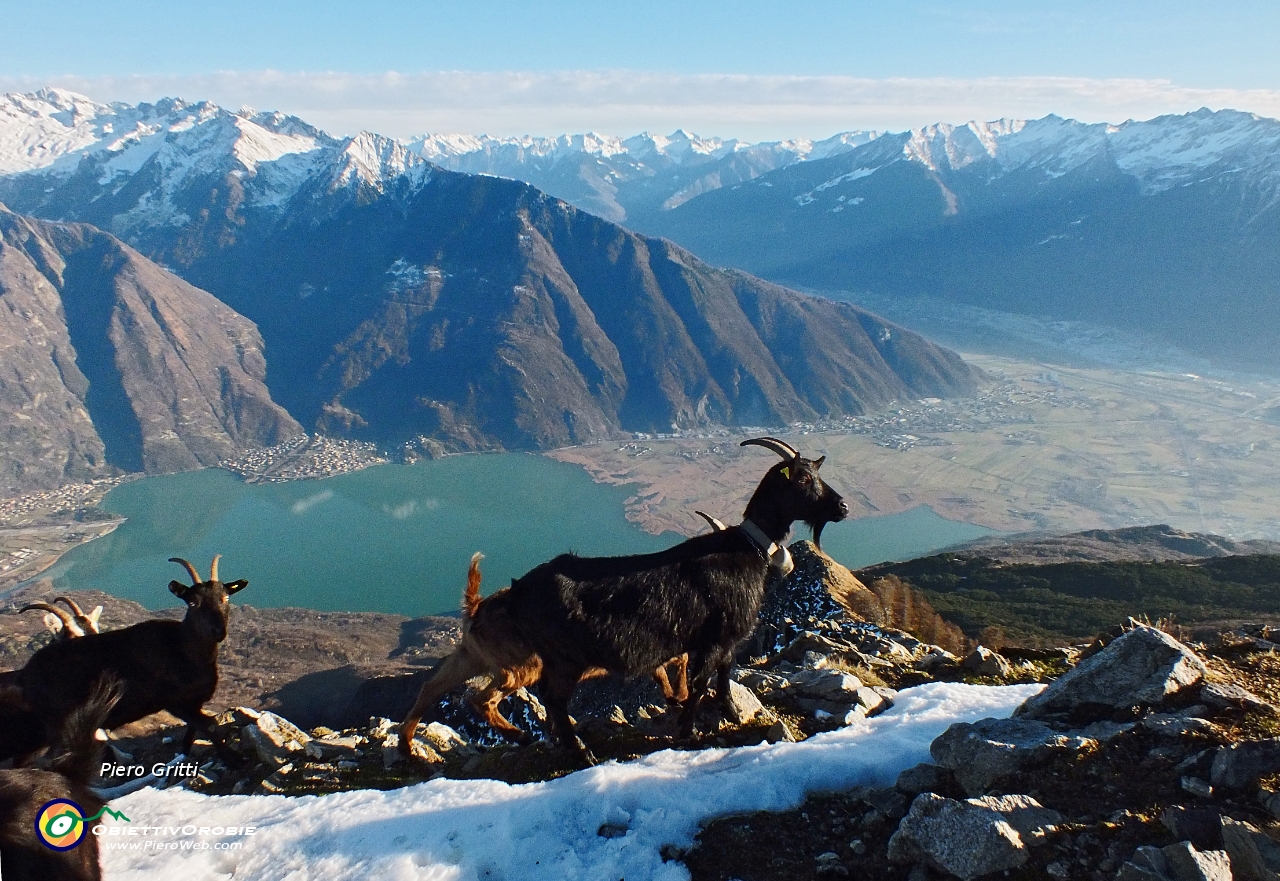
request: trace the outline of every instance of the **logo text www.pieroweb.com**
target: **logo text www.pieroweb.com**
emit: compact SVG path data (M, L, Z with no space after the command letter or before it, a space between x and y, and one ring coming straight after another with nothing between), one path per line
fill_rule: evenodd
M258 830L255 826L155 825L135 823L123 813L106 805L95 814L87 816L79 804L68 799L55 799L42 806L35 819L35 832L41 843L53 850L66 851L77 847L89 833L100 840L109 849L136 850L239 850L243 842L237 839L255 835ZM103 817L126 824L110 823L91 825ZM204 839L209 837L220 839L212 841Z

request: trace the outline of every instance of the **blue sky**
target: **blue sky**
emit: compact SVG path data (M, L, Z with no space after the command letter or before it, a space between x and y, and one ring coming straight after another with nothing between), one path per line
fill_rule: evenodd
M375 4L316 2L41 2L0 0L0 88L26 90L49 82L81 90L100 100L154 100L165 93L295 112L336 131L370 128L399 136L425 130L554 133L567 127L622 133L676 125L739 137L820 136L848 128L899 128L931 122L1057 113L1100 121L1186 110L1207 104L1280 115L1279 3L1258 1L1223 4L1180 2L929 2L667 2L386 2Z

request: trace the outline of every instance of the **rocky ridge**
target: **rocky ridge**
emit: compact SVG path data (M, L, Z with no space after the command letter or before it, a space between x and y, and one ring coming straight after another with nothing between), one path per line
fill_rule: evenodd
M17 215L0 205L0 303L0 335L7 352L0 375L0 414L5 426L0 452L0 489L52 488L66 482L83 482L127 471L167 472L212 465L243 447L269 445L299 432L300 427L268 393L262 339L253 323L203 291L168 273L113 237L84 224L49 223Z
M1063 535L1018 535L979 539L953 549L956 554L978 556L1010 564L1034 563L1192 560L1231 555L1254 554L1275 554L1280 552L1280 542L1261 540L1236 541L1222 536L1181 531L1165 524L1108 530L1098 529Z

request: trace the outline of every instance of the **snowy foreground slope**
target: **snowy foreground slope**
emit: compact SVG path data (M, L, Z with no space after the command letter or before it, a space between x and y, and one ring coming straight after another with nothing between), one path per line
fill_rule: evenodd
M934 682L900 692L896 706L880 716L801 742L696 751L663 751L626 764L610 763L546 783L511 785L491 780L439 780L391 792L361 790L318 797L248 796L209 797L183 791L142 790L112 804L131 818L131 826L257 826L257 833L247 838L207 836L208 850L114 850L110 842L143 842L144 838L104 838L103 861L107 881L130 879L274 879L339 881L374 878L402 881L410 879L529 881L684 879L689 875L681 863L661 861L660 850L666 844L688 847L703 820L735 812L792 809L809 793L863 784L890 785L901 771L929 758L929 744L953 722L1007 716L1042 685L982 686ZM626 828L627 834L607 839L597 833L604 823ZM215 850L218 842L243 841L240 850Z

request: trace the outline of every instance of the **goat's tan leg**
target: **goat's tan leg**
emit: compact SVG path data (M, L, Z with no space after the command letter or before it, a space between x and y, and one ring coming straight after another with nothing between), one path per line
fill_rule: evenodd
M446 694L476 676L490 672L487 663L475 656L464 644L438 665L432 676L421 688L415 704L400 726L400 749L407 755L411 743L421 718Z
M653 675L661 689L666 703L670 706L682 705L689 697L687 673L688 659L688 654L683 654L660 666L655 670ZM669 674L669 669L675 671L677 686L673 686Z
M480 694L470 698L470 703L479 715L483 716L489 725L507 739L520 744L529 743L533 739L530 734L514 725L502 715L499 709L500 702L519 689L534 684L541 676L541 660L534 655L527 663L515 668L506 668L494 678L493 682Z
M690 737L694 735L698 710L702 700L705 696L709 686L710 675L715 667L704 653L695 653L689 656L689 666L693 672L690 683L690 698L684 705L679 718L679 733L681 737Z

